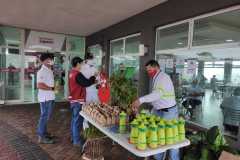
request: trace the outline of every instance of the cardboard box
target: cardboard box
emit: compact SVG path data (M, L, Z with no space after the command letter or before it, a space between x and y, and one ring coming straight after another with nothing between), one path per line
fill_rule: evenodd
M230 153L223 151L219 159L220 160L240 160L240 156L236 156Z

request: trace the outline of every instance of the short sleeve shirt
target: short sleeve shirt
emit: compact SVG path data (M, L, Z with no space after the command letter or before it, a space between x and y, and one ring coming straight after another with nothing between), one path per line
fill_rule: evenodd
M54 87L54 78L53 71L47 67L43 65L42 65L41 69L37 72L37 83L43 83L50 87ZM52 100L55 100L55 96L54 91L46 90L39 89L38 92L38 101L40 102L44 102Z

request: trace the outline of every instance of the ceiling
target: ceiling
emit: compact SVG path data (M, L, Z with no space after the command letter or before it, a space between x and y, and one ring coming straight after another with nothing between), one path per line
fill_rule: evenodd
M85 36L89 35L107 27L117 23L141 12L157 5L166 1L167 0L1 0L0 11L0 24L8 25L51 32L59 33L72 34L76 35Z

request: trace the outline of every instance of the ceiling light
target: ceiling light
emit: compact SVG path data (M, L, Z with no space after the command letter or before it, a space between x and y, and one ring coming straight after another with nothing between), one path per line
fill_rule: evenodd
M179 45L180 45L184 44L181 42L176 43Z
M228 42L233 42L235 40L230 39L228 39L224 41Z

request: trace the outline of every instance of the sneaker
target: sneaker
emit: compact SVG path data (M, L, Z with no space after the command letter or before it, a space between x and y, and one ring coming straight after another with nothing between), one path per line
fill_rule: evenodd
M44 137L39 137L38 142L38 143L43 144L54 144L54 140L46 137L42 138Z
M50 139L57 138L52 134L47 132L45 135L45 137Z

